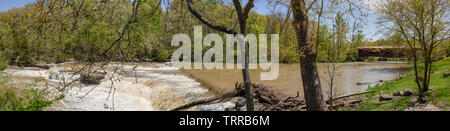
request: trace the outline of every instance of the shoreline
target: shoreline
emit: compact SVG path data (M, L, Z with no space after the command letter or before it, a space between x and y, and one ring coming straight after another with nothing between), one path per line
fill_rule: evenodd
M417 103L416 99L418 90L415 84L414 79L412 75L411 68L409 71L402 74L402 78L394 81L388 81L381 85L377 85L373 87L367 89L367 91L376 91L372 93L361 96L367 98L361 105L354 109L343 109L350 111L439 111L446 111L450 110L450 78L443 78L443 74L450 71L450 58L447 58L440 61L433 63L433 73L431 74L432 80L430 84L430 89L427 97L428 101L422 104L421 103ZM413 94L410 96L396 96L395 93L401 92L407 90L412 90ZM380 94L387 96L392 97L392 100L384 101L380 101Z

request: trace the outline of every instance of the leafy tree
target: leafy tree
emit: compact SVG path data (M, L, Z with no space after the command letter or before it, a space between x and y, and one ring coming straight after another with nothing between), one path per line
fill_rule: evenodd
M402 34L402 38L406 41L411 51L414 62L415 81L419 90L419 102L426 102L426 95L429 88L433 59L433 53L439 45L449 38L449 30L448 26L449 22L448 11L448 7L449 1L445 0L431 0L427 1L413 0L394 0L392 1L381 1L377 6L377 10L382 16L380 23L389 30ZM420 58L422 61L420 67L418 62Z

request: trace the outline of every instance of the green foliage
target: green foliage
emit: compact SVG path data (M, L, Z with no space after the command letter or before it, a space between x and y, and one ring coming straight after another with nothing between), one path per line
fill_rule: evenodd
M51 106L54 101L60 100L64 98L64 95L61 95L52 99L47 99L46 96L49 93L44 90L42 90L31 88L33 89L27 89L22 92L17 91L17 89L9 87L0 87L0 110L5 111L42 111L42 109L46 107ZM23 94L25 95L20 95Z
M17 8L4 12L0 13L0 50L9 61L13 64L24 66L39 63L58 63L73 59L80 61L88 61L104 58L103 54L115 40L119 39L119 32L124 32L123 28L131 16L132 4L126 1L111 1L99 3L97 0L73 1L68 1L48 0L50 1L37 0L36 2L21 8ZM159 39L155 39L162 35L160 10L155 10L159 1L155 0L142 0L138 16L138 22L130 25L121 42L112 48L107 55L105 59L116 60L120 59L130 61L138 57L147 57L143 54L137 54L148 48L139 48L143 45L150 47L160 44Z
M163 62L168 60L169 58L170 60L171 52L170 54L169 50L165 49L153 49L152 52L152 57L154 57L156 61L158 61Z
M82 61L103 60L103 54L119 36L132 14L132 1L114 1L101 2L94 0L85 0L81 1L73 0L66 1L52 0L37 0L36 2L21 8L16 8L0 14L0 51L5 63L25 66L40 63L58 63L70 60ZM121 42L112 48L106 56L106 60L117 60L126 61L156 59L160 60L167 59L174 47L169 46L173 35L183 33L193 36L193 27L203 25L203 35L214 33L222 35L225 33L207 27L191 15L187 8L186 2L170 1L170 4L159 6L167 6L167 9L157 8L159 0L142 0L138 13L138 21L128 27ZM328 59L329 49L339 46L341 49L337 61L341 62L354 61L357 57L357 47L378 45L385 46L394 46L405 45L399 33L394 33L385 39L372 42L367 41L361 31L357 31L352 38L343 38L348 37L350 21L342 12L327 21L336 24L332 26L323 22L319 26L315 20L311 21L311 33L314 38L313 42L317 43L316 39L318 34L320 39L320 45L315 46L318 54L317 61L325 63ZM298 54L296 34L290 19L285 20L283 12L274 12L263 15L251 10L247 22L247 30L249 34L280 34L280 61L287 63L293 63L298 62ZM206 18L215 24L239 31L236 12L233 6L226 2L214 0L199 0L194 3L194 7ZM442 53L450 54L450 46L438 46L442 49ZM331 39L334 33L339 35L339 39ZM316 27L320 27L319 34L317 31ZM211 47L205 47L204 52Z
M267 20L265 16L263 15L261 15L255 12L250 12L249 17L247 21L247 28L248 33L255 34L257 37L260 34L264 34L265 29L267 24Z
M405 78L391 82L387 82L381 85L377 85L368 89L369 90L374 90L374 93L370 93L365 95L369 99L363 102L362 105L355 109L348 109L351 110L358 110L365 111L369 110L372 111L393 111L402 110L407 107L407 103L411 100L413 96L396 98L391 101L382 101L384 102L377 101L375 96L380 93L385 94L392 94L392 93L405 90L407 88L411 88L414 92L418 91L416 83L415 84L414 79L412 68L410 71L402 75ZM432 68L434 72L431 76L431 81L430 86L434 87L432 91L431 89L428 93L427 99L433 104L444 109L450 106L450 78L443 78L443 72L450 72L450 58L447 58L434 64Z
M23 90L17 88L11 87L9 87L5 85L8 81L9 78L2 73L0 79L0 111L39 111L43 110L43 108L51 106L53 102L60 100L64 98L64 95L60 95L50 99L47 96L49 95L49 91L46 90L48 89L39 89L31 88Z
M3 70L8 67L9 63L9 61L3 54L3 52L0 52L0 70Z
M31 88L33 89L27 89L22 92L16 91L18 90L13 88L7 87L0 87L0 110L5 111L42 111L42 109L46 107L51 106L54 101L60 100L64 98L64 95L61 95L52 99L47 99L46 97L48 93L44 90L42 90ZM21 93L23 94L25 95L21 95Z
M449 40L445 42L443 48L444 46L445 53L447 57L450 57L450 40Z

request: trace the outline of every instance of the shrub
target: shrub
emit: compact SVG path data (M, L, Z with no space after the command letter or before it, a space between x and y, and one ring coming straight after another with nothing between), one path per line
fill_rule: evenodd
M445 52L446 52L446 56L449 57L450 57L450 41L447 41L446 44L447 44Z
M0 111L42 111L42 109L46 107L51 106L54 101L60 100L64 98L64 95L60 95L55 97L56 98L48 98L48 96L50 92L45 89L38 89L32 88L23 90L13 87L9 87L4 85L8 80L8 78L4 76L1 76L0 81Z
M8 67L9 63L8 57L7 59L3 54L3 52L0 52L0 70L3 70Z
M161 62L169 60L170 56L171 55L169 50L165 49L153 49L152 52L152 57L157 61Z

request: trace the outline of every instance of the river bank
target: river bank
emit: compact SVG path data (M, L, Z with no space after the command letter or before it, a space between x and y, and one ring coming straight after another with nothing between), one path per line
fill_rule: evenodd
M64 63L54 65L49 69L36 68L32 67L17 67L11 66L2 71L8 74L9 80L7 85L16 88L25 88L48 89L55 95L64 94L65 98L57 102L45 110L82 111L88 110L101 111L106 111L110 110L121 111L159 111L168 110L189 102L210 97L214 95L209 89L202 87L200 83L188 77L177 68L167 63L140 63L138 66L133 63L127 63L123 64L113 63L106 65L104 69L106 73L105 78L98 82L100 84L88 84L84 83L79 80L80 76L76 71L85 65L78 63ZM201 110L194 107L192 110Z
M383 83L386 81L390 81L398 79L400 74L407 71L411 66L411 64L403 62L352 62L348 63L337 63L337 72L334 86L336 87L333 93L337 96L361 92L365 91L370 86ZM294 96L298 95L303 97L303 93L299 65L297 64L280 64L279 71L279 76L277 79L269 81L259 80L261 72L268 72L260 69L250 70L250 73L253 83L261 84L272 87L274 90L287 95ZM234 90L235 82L242 83L242 75L241 70L221 70L217 69L211 70L201 69L199 70L182 70L196 80L202 83L202 84L218 94L220 94ZM322 88L326 94L329 87L328 82L329 80L326 63L319 63L318 67L322 84Z
M444 72L450 72L450 58L446 58L433 64L432 69L430 88L427 97L428 102L424 104L420 104L414 103L416 97L416 92L418 91L417 86L414 81L414 78L412 69L405 73L401 74L401 79L394 81L390 82L386 82L381 85L377 85L368 89L370 91L376 91L373 93L371 93L361 96L367 98L367 100L363 102L358 106L354 108L344 108L340 110L361 111L413 111L417 110L428 111L434 111L441 110L446 111L450 110L450 77L444 78ZM414 94L407 96L395 96L394 93L406 90L412 90ZM393 100L380 101L380 95L391 96Z
M76 80L81 75L73 74L79 69L82 64L78 63L66 63L53 65L48 69L26 67L24 68L11 66L5 70L11 77L11 83L18 87L26 87L20 84L32 84L31 88L44 88L48 87L57 93L62 93L67 97L46 109L48 110L135 110L158 111L170 110L187 103L211 97L234 89L234 84L242 80L240 70L182 70L168 63L139 62L141 63L112 63L107 65L105 78L97 85L82 83ZM411 65L407 63L397 62L357 62L353 63L343 63L337 64L341 67L338 72L337 83L337 96L365 91L369 85L374 85L397 79L401 73L407 70ZM267 85L271 87L276 91L291 96L302 96L300 73L298 69L298 64L281 64L280 69L280 78L273 81L257 81L258 75L261 70L251 70L255 83ZM228 99L221 100L208 104L196 106L186 110L203 111L223 111L231 109L243 110L242 107L245 100L242 96ZM67 83L72 81L76 81L71 85L70 90L60 91L62 84ZM323 69L326 65L322 63L317 66L323 70L319 72L324 74ZM326 83L323 84L326 93ZM324 82L327 79L321 78ZM263 104L258 105L263 107Z

